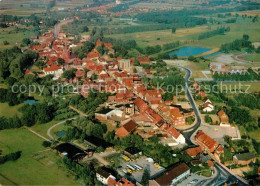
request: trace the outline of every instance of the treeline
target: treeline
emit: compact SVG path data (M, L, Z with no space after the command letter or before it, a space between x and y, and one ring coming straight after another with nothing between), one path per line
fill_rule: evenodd
M11 89L8 89L0 88L0 102L2 103L7 102L9 106L12 106L17 105L24 101L25 99L25 98L24 94L21 94L19 98L18 95L18 94L13 93Z
M65 156L62 160L62 162L64 166L75 174L75 178L78 179L82 179L85 185L95 185L100 183L96 180L96 175L95 170L92 164L87 165L89 164L80 165L74 162L66 157Z
M180 42L178 41L175 42L166 44L165 43L162 47L162 48L165 52L165 50L169 50L180 46Z
M14 47L11 49L6 49L3 51L1 52L0 50L0 77L4 78L4 79L10 76L10 75L15 78L18 79L24 76L24 69L28 68L29 66L33 64L34 60L36 60L38 57L37 53L36 53L32 51L28 51L24 53L22 53L20 49L18 47Z
M51 104L46 103L26 104L17 110L19 110L22 114L21 118L16 115L16 116L9 118L4 117L0 117L0 130L8 129L13 128L18 128L24 126L29 126L29 127L34 125L37 123L41 124L46 123L53 120L53 119L58 120L70 118L78 114L74 111L68 108L69 104L70 104L70 100L57 100L53 98L50 101Z
M252 44L250 40L249 42L249 36L245 34L244 34L242 39L238 39L230 43L222 44L220 48L220 52L221 51L225 53L229 53L231 51L235 50L239 51L243 48L247 48L249 51L253 51L254 49L253 45Z
M17 151L17 152L12 153L2 156L0 156L0 164L3 164L8 161L14 161L20 158L21 156L22 151L21 153L21 151Z
M140 32L151 31L162 30L171 29L172 27L172 25L168 24L145 24L141 26L129 26L114 28L103 28L104 32L107 34L122 34L131 33Z
M251 81L260 80L260 75L256 74L252 69L248 69L248 71L244 74L237 73L221 74L216 73L213 75L213 79L217 81Z
M224 35L225 32L229 32L230 31L230 27L221 27L219 28L218 28L215 30L203 33L198 36L198 40L202 40L203 39L212 37L218 35Z
M234 98L236 102L232 104L234 105L241 106L245 106L251 109L260 109L260 95L259 93L253 94L241 93L235 96L234 97Z
M144 13L136 15L136 17L139 21L148 22L153 22L163 24L175 24L173 25L177 28L189 27L193 27L197 25L202 25L207 23L207 19L203 18L196 17L192 17L192 14L187 13L190 11L182 10L180 11L154 11L146 13Z

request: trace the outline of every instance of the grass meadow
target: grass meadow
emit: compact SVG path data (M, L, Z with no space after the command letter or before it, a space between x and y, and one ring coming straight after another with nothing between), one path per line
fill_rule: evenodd
M74 176L65 169L59 162L60 157L54 152L49 149L44 148L41 144L42 144L43 140L23 127L19 129L12 129L4 130L0 131L0 148L3 152L5 154L18 151L22 151L22 155L18 160L14 161L9 161L5 163L0 166L0 183L4 185L69 185L78 185L78 183L74 180Z
M9 106L8 103L4 102L6 103L0 103L0 117L3 116L7 117L7 118L15 116L15 115L20 116L21 116L21 114L18 110L19 108L23 106L24 103L17 105L13 106Z
M198 26L193 28L186 28L176 29L176 33L172 34L170 30L149 31L123 34L117 34L105 35L109 37L126 40L132 39L136 40L138 45L141 47L159 45L170 43L177 41L180 41L187 44L184 45L206 47L213 48L217 48L221 46L221 44L234 41L236 39L242 38L243 34L248 34L251 41L260 41L260 35L258 34L260 31L260 22L253 23L250 18L243 19L239 17L236 23L224 24L221 26L230 26L231 30L224 35L219 35L201 40L197 40L199 34L213 30L220 26L215 24L210 27L206 25L202 26Z

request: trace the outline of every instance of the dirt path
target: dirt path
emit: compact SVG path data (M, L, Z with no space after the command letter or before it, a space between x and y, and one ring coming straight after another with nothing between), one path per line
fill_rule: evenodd
M80 115L84 117L88 117L88 115L74 107L70 105L69 108L73 110L79 114Z
M25 128L34 134L46 141L50 141L50 140L43 136L31 129L27 127L25 127Z

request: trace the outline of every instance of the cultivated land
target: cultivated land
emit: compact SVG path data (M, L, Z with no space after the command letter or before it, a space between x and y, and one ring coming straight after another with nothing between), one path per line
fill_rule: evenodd
M17 105L13 106L9 106L8 103L4 102L6 103L0 103L0 117L2 116L9 117L7 118L12 117L16 115L19 116L23 115L17 110L24 105L22 104L24 103Z
M10 161L0 166L0 183L4 185L16 185L14 184L25 185L78 185L78 183L74 181L74 177L69 173L64 170L67 170L58 163L57 163L60 158L57 154L41 146L43 140L37 136L26 129L22 128L20 129L15 129L5 130L1 131L0 140L0 148L3 152L5 154L18 151L22 151L21 157L17 160L13 162Z
M171 34L171 30L147 31L148 32L141 32L122 34L118 34L106 35L109 37L121 39L125 40L134 39L141 47L157 45L161 45L177 41L186 42L185 46L186 45L191 46L197 46L213 48L217 48L221 46L221 44L234 41L236 39L240 39L243 34L248 34L252 42L256 41L260 41L260 35L258 34L260 31L260 22L256 22L254 23L248 18L243 19L239 17L236 23L222 24L226 26L230 26L231 30L223 35L219 35L208 38L201 40L197 40L199 34L210 31L215 29L222 25L212 25L210 30L208 26L200 26L192 28L177 29L175 34Z

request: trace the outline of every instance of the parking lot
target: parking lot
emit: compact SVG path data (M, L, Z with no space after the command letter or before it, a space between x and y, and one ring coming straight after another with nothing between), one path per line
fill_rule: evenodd
M194 186L199 182L203 180L205 180L208 178L201 176L200 176L196 174L191 173L189 177L178 184L178 185L183 186Z
M127 161L121 157L120 164L122 167L118 169L119 174L123 175L127 173L126 172L130 173L134 177L136 181L140 182L141 181L144 170L146 169L149 171L150 175L150 177L157 175L165 170L165 169L154 162L153 162L151 158L148 158L144 156L142 156L134 160ZM133 170L130 168L126 166L128 165L132 166L135 170ZM136 165L140 166L142 168L136 168Z

